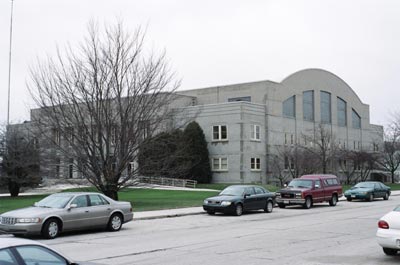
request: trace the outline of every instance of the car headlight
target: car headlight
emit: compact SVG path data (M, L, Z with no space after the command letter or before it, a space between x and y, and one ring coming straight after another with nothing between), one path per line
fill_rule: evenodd
M16 223L38 223L42 220L39 218L17 218Z
M208 200L204 200L203 203L204 204L208 204Z
M228 201L222 201L221 204L221 206L228 206L232 204L232 202Z
M297 193L294 195L298 198L301 198L302 194L301 193Z
M280 197L281 195L281 193L279 192L277 192L275 193L276 197Z

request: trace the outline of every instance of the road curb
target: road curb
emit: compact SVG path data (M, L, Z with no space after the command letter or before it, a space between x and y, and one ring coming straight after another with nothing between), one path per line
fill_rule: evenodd
M205 212L203 210L202 212L198 212L184 213L168 214L153 216L133 218L133 221L148 220L158 219L167 218L172 218L184 216L195 215L205 214Z

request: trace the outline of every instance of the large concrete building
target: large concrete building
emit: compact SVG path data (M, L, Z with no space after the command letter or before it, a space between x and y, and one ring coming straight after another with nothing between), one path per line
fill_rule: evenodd
M179 110L173 126L180 126L179 122L186 123L190 120L196 120L204 131L208 145L211 166L213 173L213 182L228 183L269 183L274 181L274 174L271 169L269 157L276 152L276 147L288 145L303 144L308 143L301 143L303 135L315 133L321 125L335 137L336 141L343 149L356 150L375 151L383 146L383 130L382 126L370 124L370 113L369 106L363 103L349 85L337 76L327 71L319 69L306 69L290 75L281 82L265 81L220 86L182 91L178 91L179 96L172 107ZM54 178L80 178L81 174L74 169L74 160L55 157L55 162L46 164L43 168L48 169L45 177ZM41 117L41 109L33 109L30 116L33 122Z
M258 182L263 183L270 182L274 177L268 164L268 156L274 152L276 146L300 143L303 135L313 133L322 125L334 135L337 143L344 149L374 151L383 145L383 126L370 124L370 113L369 106L363 103L349 85L337 76L327 71L319 69L306 69L292 74L279 83L270 81L263 81L190 90L180 91L180 94L194 97L193 106L185 108L185 113L192 113L196 120L204 130L208 144L213 174L213 182L226 182L245 183Z

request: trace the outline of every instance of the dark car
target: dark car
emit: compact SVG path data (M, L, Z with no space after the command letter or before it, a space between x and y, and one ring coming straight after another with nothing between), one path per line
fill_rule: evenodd
M270 192L262 187L254 185L232 185L224 189L218 196L207 198L203 203L203 209L209 214L213 214L216 212L220 212L228 214L233 214L239 216L246 211L263 209L264 211L268 213L272 212L275 201L275 193Z
M360 199L369 201L373 201L375 197L376 198L383 198L384 200L388 200L391 193L391 188L387 186L380 182L374 181L367 181L365 182L361 182L357 184L345 192L345 196L348 201L352 201L354 199Z

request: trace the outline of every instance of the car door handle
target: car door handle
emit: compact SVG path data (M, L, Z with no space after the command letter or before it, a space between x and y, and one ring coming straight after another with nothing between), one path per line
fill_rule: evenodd
M85 213L88 213L89 211L90 210L85 210Z

